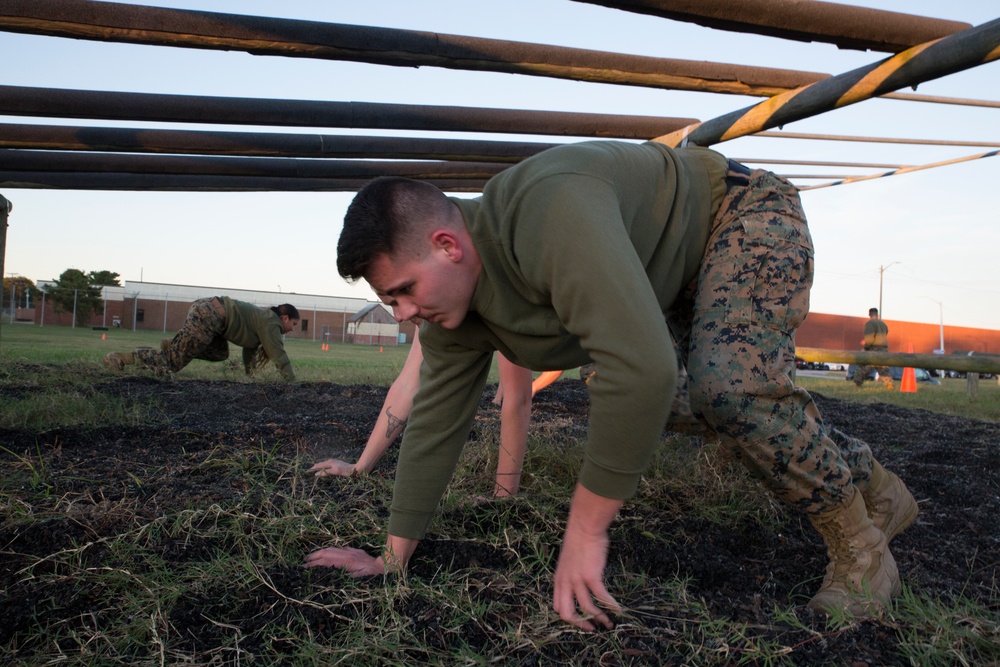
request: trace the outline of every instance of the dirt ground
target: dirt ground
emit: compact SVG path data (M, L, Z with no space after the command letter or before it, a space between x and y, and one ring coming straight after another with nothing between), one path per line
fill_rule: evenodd
M99 390L134 401L159 405L161 424L154 426L0 431L0 445L13 452L42 450L54 494L99 493L111 502L124 495L139 494L145 499L142 511L152 515L225 501L241 491L186 470L184 453L212 447L240 448L263 442L312 442L311 458L341 456L353 460L362 447L386 392L383 387L318 384L295 385L163 380L133 376L108 380ZM880 404L860 405L815 396L827 422L868 441L880 460L904 479L921 504L919 523L894 541L892 548L905 582L927 595L947 601L963 596L997 610L998 567L1000 563L1000 425ZM826 558L818 537L802 522L780 532L750 526L744 531L722 530L703 522L682 520L677 529L695 537L682 545L666 549L650 543L638 530L617 535L610 560L620 560L632 571L691 578L691 593L705 601L712 614L751 624L763 623L775 605L792 604L804 594L796 586L822 572ZM49 518L24 529L0 529L0 648L33 629L37 590L19 581L18 571L30 560L65 549L75 542L113 535L119 526ZM797 664L902 664L892 649L896 640L882 626L863 624L849 632L797 650ZM589 411L583 383L564 379L536 397L532 422L571 421L575 437L584 434ZM459 568L473 558L479 567L489 567L488 553L461 554L431 537L418 550L414 574L439 568ZM190 599L173 613L172 622L181 630L189 622L193 638L205 600ZM73 580L65 579L66 591L46 590L54 599L73 599ZM34 389L7 386L0 393L11 396ZM10 464L11 455L0 450L0 465ZM483 419L497 419L497 410L483 410ZM174 546L178 561L193 555ZM391 474L393 456L380 465ZM81 613L69 605L67 616ZM285 576L295 579L295 567Z

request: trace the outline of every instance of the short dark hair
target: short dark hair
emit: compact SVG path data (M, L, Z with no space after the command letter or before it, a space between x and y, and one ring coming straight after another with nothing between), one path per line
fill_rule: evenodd
M373 261L380 255L389 255L404 247L412 247L415 253L423 250L418 241L420 233L425 227L422 223L434 220L446 221L453 204L439 189L427 183L401 177L380 177L365 185L354 198L345 215L343 227L337 246L337 266L339 274L350 283L365 277Z
M879 312L877 308L873 307L869 309L869 316L878 315Z
M270 308L279 318L282 316L287 316L293 320L301 319L297 308L290 304L287 303L272 307Z

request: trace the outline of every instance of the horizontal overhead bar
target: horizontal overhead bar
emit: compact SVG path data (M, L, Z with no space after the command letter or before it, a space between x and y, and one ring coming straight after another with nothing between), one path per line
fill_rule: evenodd
M646 139L690 125L695 119L626 115L441 106L217 97L58 89L0 85L0 115L142 121L297 127L326 127L496 133Z
M357 192L371 179L254 177L215 175L91 173L79 172L0 172L0 188L131 191L254 192L272 191L293 192ZM481 192L486 180L440 179L426 179L432 184L446 192Z
M0 5L0 28L4 31L93 40L216 50L241 50L252 54L352 61L404 67L432 66L452 69L499 72L614 84L708 92L769 96L825 78L828 74L742 65L652 57L429 32L145 6L84 0L4 0Z
M668 145L694 144L706 146L752 134L863 101L882 94L968 69L1000 58L1000 18L987 23L911 49L892 57L777 96L753 106L727 114L655 139Z
M1000 108L1000 101L936 96L894 92L881 95L880 98L907 101L912 101L925 102L987 108Z
M0 148L19 149L177 154L226 155L272 157L451 160L513 163L559 144L555 143L396 137L347 136L343 135L127 128L0 123ZM840 141L850 141L1000 148L1000 142L957 141L778 132L763 132L753 136ZM908 165L887 163L776 159L763 157L745 158L733 157L739 162L755 164L834 166L895 169Z
M908 166L899 168L892 171L876 174L847 177L832 182L798 188L802 190L809 190L883 178L918 171L998 156L1000 149L989 152L921 165Z
M419 179L454 179L467 178L484 180L508 168L509 164L448 161L402 161L243 157L147 155L0 149L0 172L14 171L85 172L97 173L104 172L277 177L298 178L373 178L385 175L396 175Z
M854 178L854 175L819 174L782 174L781 176L787 180L812 179L819 179L823 180L834 179L841 179L846 180Z
M871 168L900 168L908 165L888 163L854 162L834 161L800 160L755 158L748 158L732 157L731 159L744 164L759 164L817 166L829 166L848 167Z
M115 128L0 123L0 148L118 152L257 156L272 157L456 160L513 163L559 144L504 141L395 137L347 136L343 135Z
M401 176L448 186L454 191L477 192L493 176L508 168L510 164L454 161L404 161L157 155L0 149L0 187L59 188L125 190L142 188L180 190L282 190L286 191L321 190L350 191L379 176ZM785 178L849 178L829 175L794 175Z
M824 134L802 133L779 131L763 131L750 135L756 137L834 141L880 143L968 147L1000 147L1000 142L990 141L947 140L929 139L898 138Z
M689 22L715 29L756 34L808 42L828 42L842 48L897 53L914 46L970 28L967 23L827 2L794 0L575 0L581 2L679 21Z
M241 50L252 54L355 61L402 67L431 66L460 70L486 71L655 88L744 95L771 96L827 78L830 74L735 64L650 57L555 46L407 30L142 6L85 0L5 0L0 5L0 30L71 38L217 50ZM991 106L996 102L889 92L884 97L914 101ZM882 20L893 12L879 12Z

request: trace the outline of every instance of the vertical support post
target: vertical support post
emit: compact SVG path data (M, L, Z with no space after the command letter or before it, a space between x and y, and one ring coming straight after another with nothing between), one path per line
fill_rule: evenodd
M979 382L980 374L977 372L967 372L967 396L970 400L974 400L978 397L979 389Z
M6 240L8 224L8 216L13 207L12 203L0 194L0 284L2 284L2 278L4 274L5 264L5 256ZM2 296L3 290L0 288L0 307L2 307ZM13 298L11 298L11 306L13 309Z
M943 303L939 302L940 328L939 326L940 346L941 354L944 354L945 347L944 340L944 331L943 308Z

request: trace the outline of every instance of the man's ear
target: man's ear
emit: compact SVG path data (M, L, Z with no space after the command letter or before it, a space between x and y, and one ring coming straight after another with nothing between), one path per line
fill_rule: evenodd
M461 241L454 232L446 229L440 229L432 233L431 238L431 243L433 251L441 251L451 261L456 263L461 261L464 253Z

